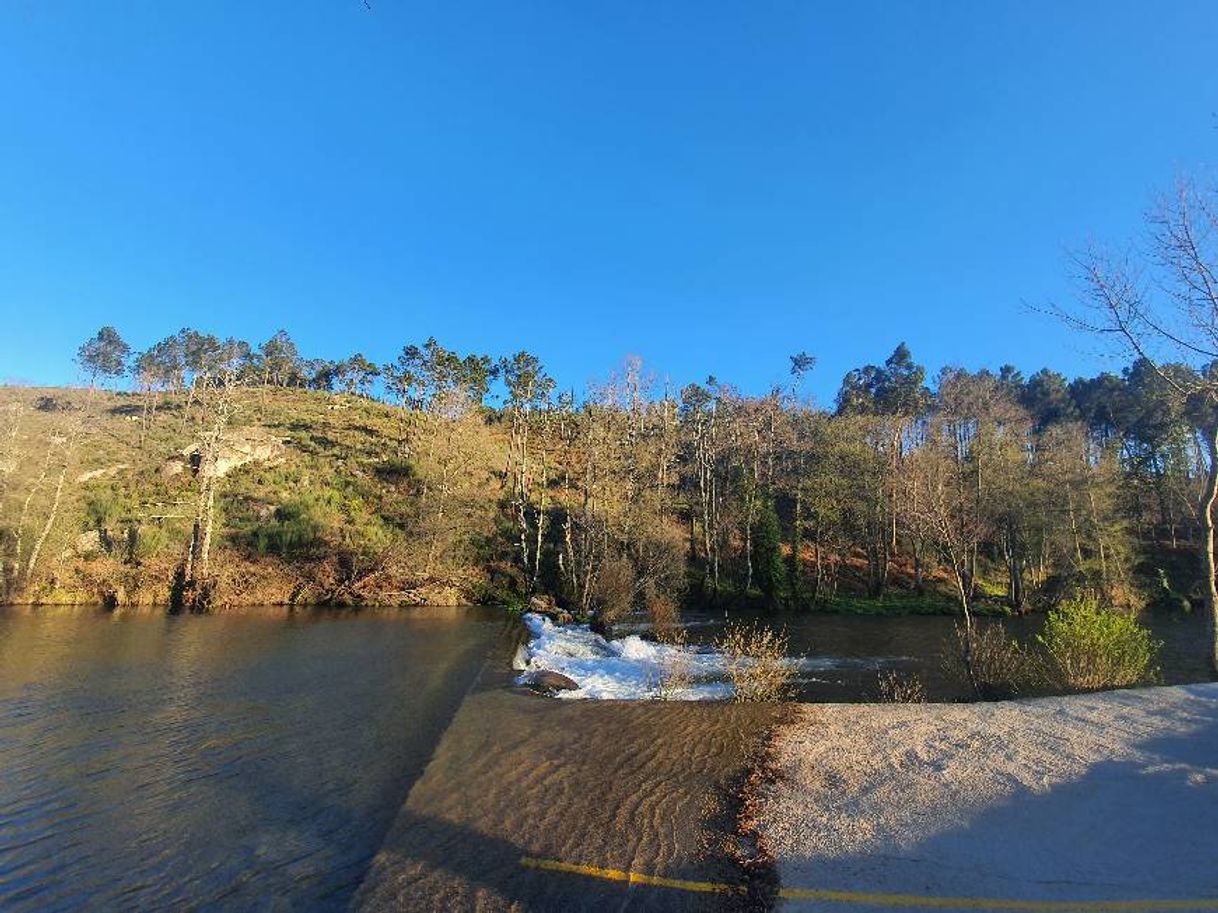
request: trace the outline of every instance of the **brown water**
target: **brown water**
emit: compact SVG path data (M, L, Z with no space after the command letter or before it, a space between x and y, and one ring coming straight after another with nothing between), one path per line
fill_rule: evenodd
M345 909L401 804L487 657L507 653L503 613L473 609L347 614L275 611L206 617L113 616L91 611L73 615L0 609L0 908L6 911L171 909L228 910Z

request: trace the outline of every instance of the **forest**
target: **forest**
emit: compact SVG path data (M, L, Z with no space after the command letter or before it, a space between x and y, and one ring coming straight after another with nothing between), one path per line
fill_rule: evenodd
M72 389L4 388L0 395L0 589L6 602L168 603L178 610L264 603L396 604L475 601L520 604L540 594L582 616L610 620L638 610L664 619L691 605L790 611L1025 613L1084 593L1115 609L1213 610L1214 409L1209 367L1155 358L1137 321L1149 313L1107 259L1081 259L1089 304L1064 318L1099 333L1106 318L1134 347L1124 370L1070 379L1053 370L925 368L904 343L884 358L846 373L831 409L818 408L801 391L816 358L803 352L790 356L789 383L752 396L715 377L675 389L634 358L582 391L565 391L528 350L501 357L450 350L432 337L381 366L358 353L338 362L305 357L283 330L259 345L184 328L137 354L113 327L102 327L76 354L84 383Z

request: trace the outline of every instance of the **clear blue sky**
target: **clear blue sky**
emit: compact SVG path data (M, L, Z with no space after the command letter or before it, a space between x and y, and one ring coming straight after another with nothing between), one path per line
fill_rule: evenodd
M712 373L757 393L785 376L788 354L804 348L821 359L811 390L828 402L847 368L883 359L902 338L926 364L1052 366L1070 374L1098 369L1088 344L1022 306L1069 295L1065 250L1090 238L1121 240L1136 231L1153 192L1218 161L1218 4L1199 2L817 2L501 3L314 0L100 3L82 0L7 0L0 24L0 377L37 382L70 381L74 348L102 323L112 323L139 349L184 325L258 341L284 326L307 354L340 357L359 349L379 362L432 334L451 347L499 353L529 347L568 385L579 385L634 352L678 383Z

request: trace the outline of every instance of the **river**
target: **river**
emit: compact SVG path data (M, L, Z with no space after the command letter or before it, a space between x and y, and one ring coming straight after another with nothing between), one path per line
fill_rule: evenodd
M592 732L619 718L663 732L678 711L703 741L716 708L622 712L572 707L506 692L509 662L521 626L495 609L431 609L347 612L273 609L209 616L0 609L0 909L7 911L167 909L228 910L345 909L454 716L463 706L461 732L433 777L479 801L479 790L512 793L510 765L535 762L534 748L549 730ZM784 617L794 651L826 660L801 683L807 700L867 700L874 695L877 670L896 666L921 675L933 697L951 698L953 686L940 675L938 652L954 621L936 617L874 618L812 615ZM1197 617L1152 619L1167 682L1207 679L1201 620ZM489 746L521 742L490 784L469 775L473 760L485 761L487 748L467 757L458 750L475 739ZM694 642L713 640L723 617L695 613L690 631ZM1011 622L1020 636L1033 636L1038 620ZM521 806L517 795L504 795L498 808ZM577 770L591 771L590 760L573 756ZM630 784L627 799L635 802L641 788ZM563 795L588 793L582 782Z
M0 909L7 911L162 909L235 910L344 909L445 727L487 659L509 651L497 646L507 632L502 610L428 609L393 612L268 611L200 617L0 610Z

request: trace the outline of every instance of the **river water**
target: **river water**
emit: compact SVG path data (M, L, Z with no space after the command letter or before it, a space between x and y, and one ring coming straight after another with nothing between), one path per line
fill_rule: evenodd
M73 615L0 609L0 909L7 911L174 909L221 910L336 910L345 908L399 807L486 659L510 652L500 639L512 636L501 611L433 609L352 614L263 612L202 617L114 616L92 611Z
M349 612L264 610L204 617L0 609L0 909L7 911L168 909L227 910L337 910L346 908L396 815L454 715L472 691L501 690L509 680L508 663L523 631L499 609L434 609ZM807 700L873 700L878 672L889 667L918 673L933 699L951 699L956 686L940 672L939 654L954 620L936 617L872 618L808 615L775 618L788 629L793 650L819 660L801 684ZM1166 682L1206 680L1203 623L1197 616L1150 619L1164 646L1161 661ZM709 643L723 624L722 615L692 615L691 640ZM495 727L516 726L492 712L474 723L496 744ZM1033 637L1040 620L1006 622L1021 637Z

